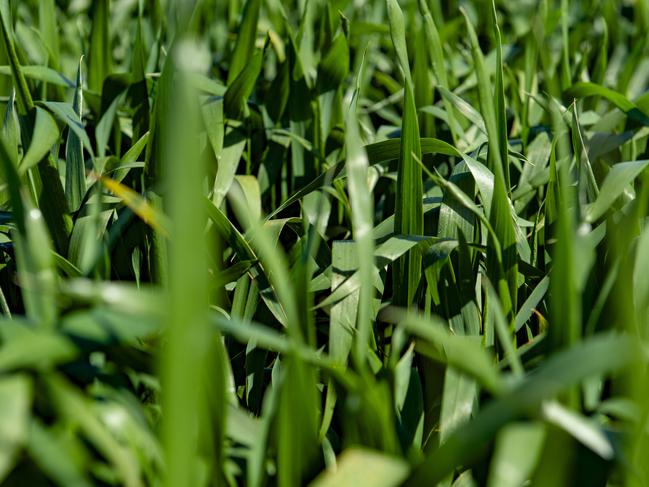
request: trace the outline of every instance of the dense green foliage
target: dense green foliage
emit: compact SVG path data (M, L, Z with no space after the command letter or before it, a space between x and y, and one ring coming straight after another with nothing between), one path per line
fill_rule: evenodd
M328 486L648 486L649 204L649 0L457 0L0 0L0 99L4 112L0 139L0 484L17 486L164 485L169 487L231 485Z

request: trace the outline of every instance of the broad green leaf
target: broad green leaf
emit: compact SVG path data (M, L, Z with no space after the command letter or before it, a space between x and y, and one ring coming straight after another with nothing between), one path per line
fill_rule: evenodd
M331 307L329 330L329 355L335 360L345 363L350 352L356 332L356 326L359 303L359 291L355 290ZM352 241L337 241L333 243L332 254L332 270L331 289L334 293L336 288L346 281L348 275L355 272L358 267L358 260L357 243Z
M534 311L544 297L549 287L549 279L546 275L537 285L524 303L520 307L516 316L515 325L515 330L518 331L531 317Z
M18 460L20 452L27 442L29 431L29 422L32 394L32 382L28 376L24 375L5 376L0 381L0 436L2 440L0 447L0 481L4 481Z
M38 81L46 82L58 86L66 88L72 88L75 86L74 82L65 77L64 75L49 67L38 65L26 65L21 67L21 71L24 77ZM11 66L3 65L5 66L0 66L0 75L13 76Z
M60 131L55 121L48 112L40 108L36 108L33 136L32 141L21 162L19 168L22 173L35 166L49 153L53 146L59 139L60 135Z
M241 16L241 21L239 28L235 46L231 58L231 63L229 68L227 84L231 85L240 73L245 70L250 61L254 52L261 5L261 0L246 0Z
M640 161L634 161L618 163L613 166L607 175L600 189L600 193L595 201L586 207L585 217L587 221L592 222L596 221L604 215L618 198L622 195L631 183L639 176L649 163L649 161L642 160Z
M242 132L235 128L231 128L226 131L222 151L219 155L217 172L214 184L213 195L212 200L216 207L220 207L229 190L232 183L246 144L246 139Z
M79 443L70 442L68 437L62 432L57 432L55 428L47 428L36 419L32 419L29 431L29 441L27 449L30 456L40 469L60 485L65 485L73 487L88 487L92 485L84 474L82 461L79 457L79 450L73 447L79 447Z
M545 430L542 424L535 423L513 423L502 428L497 437L495 450L490 469L488 487L517 487L522 485L530 478L539 459L545 436Z
M609 88L589 82L578 82L570 87L567 91L566 94L575 98L583 98L593 96L599 96L605 98L612 103L623 112L631 119L647 126L649 125L649 116L642 111L632 102L623 95Z
M38 102L46 108L50 110L74 132L81 142L83 147L92 155L94 154L92 147L84 126L81 120L77 110L72 104L60 102Z
M352 487L365 483L378 487L395 487L401 484L408 475L409 467L407 463L400 459L375 451L357 448L345 450L337 459L337 465L335 470L331 472L324 472L311 483L309 487Z
M455 368L459 371L474 378L485 388L493 393L498 394L502 393L504 389L504 384L489 354L480 344L479 337L459 336L451 334L446 326L437 318L426 319L412 315L402 316L395 315L392 319L410 333L419 337L422 341L417 344L416 349L422 354L434 360Z
M248 100L254 89L255 83L261 71L263 56L263 50L257 50L247 62L244 69L241 72L229 85L224 97L224 112L228 117L236 119L246 114L247 107L246 106Z
M70 340L59 334L41 331L35 331L24 325L13 325L8 323L2 325L6 328L3 334L4 344L0 351L0 371L9 372L21 369L29 369L42 370L70 362L78 356L79 351Z
M400 154L401 139L389 139L384 141L378 142L365 146L368 159L372 165L387 161L398 159ZM456 156L460 155L457 149L444 141L432 138L421 138L420 141L422 155L425 154L433 154L437 153L452 156Z
M13 236L15 242L21 289L28 316L42 327L49 328L54 327L58 312L56 297L57 279L49 235L41 211L33 207L24 193L21 195L24 212L23 219L23 228L19 227Z
M584 417L566 408L557 402L551 401L543 404L542 409L542 414L545 420L565 430L586 446L606 460L611 460L615 454L613 445L604 432L595 422Z

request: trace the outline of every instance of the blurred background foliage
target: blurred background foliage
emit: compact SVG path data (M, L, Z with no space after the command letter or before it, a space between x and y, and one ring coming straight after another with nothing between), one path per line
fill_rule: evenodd
M0 0L0 104L4 113L0 143L0 484L17 486L162 485L170 486L265 485L618 486L649 486L647 367L649 264L647 141L649 134L649 1L597 0L442 1L438 0Z

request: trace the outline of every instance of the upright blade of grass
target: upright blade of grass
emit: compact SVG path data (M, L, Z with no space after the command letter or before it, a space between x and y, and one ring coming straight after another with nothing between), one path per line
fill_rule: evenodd
M244 8L242 12L241 22L239 26L236 43L232 56L228 73L227 83L229 86L248 64L254 53L256 37L261 5L261 0L247 0Z
M287 53L287 60L291 74L289 84L289 95L287 105L289 120L289 128L290 132L301 138L308 138L311 131L311 120L319 120L314 111L317 105L306 102L311 99L311 81L302 57L302 51L298 47L291 26L286 22L289 38ZM293 190L303 185L305 181L314 179L316 166L309 153L305 149L302 144L292 141L290 145L291 157L291 175L289 187ZM311 50L305 40L303 44L307 53ZM314 134L317 138L318 131L314 128Z
M143 38L142 25L142 20L138 17L136 36L131 63L131 71L133 74L133 81L127 92L127 97L134 109L133 122L133 134L132 139L136 140L142 137L150 128L150 113L149 92L146 77L146 46Z
M445 58L442 47L442 42L436 25L427 4L426 0L418 0L419 8L420 12L423 17L424 32L434 75L438 84L445 89L450 91L450 87L446 70ZM454 108L450 102L444 98L443 101L448 118L449 128L454 141L457 142L460 129L455 119Z
M359 291L355 290L331 307L329 333L329 355L335 360L345 364L352 348L352 344L357 333L357 320L359 304ZM347 280L350 274L355 272L358 267L359 253L356 248L358 242L348 241L334 241L332 249L332 271L331 288L332 292Z
M49 52L51 56L47 63L55 69L58 69L60 64L60 37L58 33L58 27L56 15L56 9L55 0L43 0L38 3L39 7L39 29L47 46Z
M567 0L561 0L560 8L561 18L562 47L561 68L561 85L563 89L569 86L571 82L570 55L569 34L569 18L568 20L569 12L568 4Z
M25 77L22 71L14 43L11 27L11 18L7 18L10 12L8 0L3 0L0 6L0 16L3 41L7 54L16 92L16 96L19 114L23 115L30 111L34 106L33 100Z
M417 113L414 99L412 79L408 59L403 14L396 0L387 0L391 37L404 78L405 96L401 143L398 168L395 208L395 233L407 235L423 235L423 188L421 166L416 162L421 159L421 147ZM398 305L410 306L413 302L421 276L421 254L414 250L397 263L394 268L394 303Z
M474 270L470 251L467 245L467 240L472 241L474 237L476 220L470 209L466 208L454 196L452 191L445 190L438 223L438 236L444 238L459 239L457 250L442 271L446 277L439 279L434 278L431 271L427 269L427 275L429 292L437 293L431 296L446 312L451 330L458 335L476 336L480 334L480 320L479 311L473 298L475 293ZM439 418L439 442L443 443L461 423L469 420L473 413L478 390L476 381L448 366L445 371ZM465 162L455 165L450 179L471 198L475 192L475 186ZM438 398L428 398L428 404L433 404ZM437 284L440 280L447 282L451 285ZM430 373L425 369L424 374Z
M79 137L74 130L69 129L66 146L66 180L65 188L69 209L74 212L78 210L86 191L86 178L85 163L82 143ZM82 124L83 106L82 60L80 60L77 73L76 86L74 94L73 107L78 123Z
M502 137L498 126L493 97L483 57L475 31L467 15L463 12L470 38L473 59L478 81L478 89L481 109L489 139L489 167L494 174L494 190L489 219L502 249L502 259L498 258L492 250L493 242L488 247L487 267L489 277L497 286L503 310L509 321L513 320L516 309L516 300L518 284L517 256L515 232L508 198L504 167L507 161L502 159L501 141ZM502 94L496 93L496 106Z
M550 308L552 320L548 334L552 348L556 350L572 347L581 339L581 308L575 273L575 233L574 194L566 163L559 167L558 176L558 212L556 224L556 243L553 250L552 270L550 274L550 285L551 301ZM578 398L573 394L571 405L576 406Z
M56 299L56 271L48 233L40 210L33 208L29 202L29 198L24 191L22 195L24 212L24 233L17 231L14 235L18 263L20 270L19 276L23 295L28 315L41 326L48 328L54 327L58 314L58 309Z
M56 9L55 0L45 0L38 3L39 9L38 15L39 25L39 31L42 37L48 53L47 65L56 71L60 71L60 61L61 55L60 48L61 40L58 30L58 20L56 14ZM65 94L61 86L62 83L56 78L63 78L56 73L54 80L53 86L49 87L47 93L49 97L54 97L60 100L64 99Z
M112 58L111 54L110 37L110 0L93 0L91 17L92 19L91 34L88 57L88 86L90 90L101 93L104 80L111 71L111 62Z
M174 94L167 93L171 98L166 106L168 111L162 115L169 118L164 129L168 146L162 155L169 189L169 211L174 239L169 248L169 280L167 284L168 321L167 346L163 359L163 436L167 465L165 485L175 487L195 485L198 480L196 468L199 438L207 433L206 426L214 429L210 435L216 443L211 445L216 458L206 459L209 463L220 461L221 436L223 429L223 415L207 415L208 400L203 381L209 372L205 370L209 354L221 355L214 347L222 347L221 341L205 339L210 335L208 320L208 283L206 269L207 242L204 235L206 221L203 198L196 189L203 185L205 174L204 162L194 140L200 114L197 97L188 78L188 73L203 66L196 66L195 59L202 59L200 48L189 40L176 41L168 61L174 72ZM223 400L225 390L215 390L215 395ZM220 465L216 464L215 475L218 479L221 475ZM211 387L220 388L224 385L217 380Z
M649 309L649 276L645 271L643 264L649 261L649 227L645 227L638 240L635 261L635 267L633 277L633 290L634 306L638 316L643 316Z
M579 120L576 103L572 104L572 124L571 129L572 135L573 157L579 174L578 181L578 197L581 206L588 202L592 202L597 198L599 191L597 184L585 145Z
M318 75L316 88L319 93L317 101L320 117L319 122L320 128L315 145L323 155L326 150L326 140L333 127L345 120L342 112L344 84L345 80L349 73L350 51L347 39L344 34L339 34L331 43L327 51L323 56L318 66Z
M503 74L502 41L500 29L498 25L495 0L491 1L491 14L492 26L496 43L496 62L495 97L496 125L498 137L498 146L500 150L500 159L505 181L505 189L509 195L511 187L508 156L507 126Z
M8 100L2 123L0 135L4 141L5 149L12 165L18 165L20 140L19 126L15 108L15 90L12 90L12 93Z
M503 359L509 362L512 372L517 378L521 378L524 374L524 369L520 359L516 353L508 327L500 302L496 293L491 284L487 281L487 294L489 298L490 305L494 314L494 323L497 336L505 353Z
M303 484L306 477L313 473L314 466L317 460L318 450L318 400L314 369L291 354L282 363L283 373L280 396L278 424L278 486L283 487L289 487ZM300 397L300 401L296 401L295 397Z
M524 87L526 93L531 93L534 86L535 77L536 73L539 54L539 46L536 38L534 34L534 29L531 30L526 37L525 46L525 78ZM528 96L524 96L521 113L521 136L524 147L527 147L530 131L530 112L533 101L532 97Z
M347 116L345 139L347 154L346 164L348 177L348 185L352 214L352 228L355 241L361 283L358 306L357 334L355 344L355 355L358 365L364 363L371 333L371 327L372 319L371 310L374 293L373 277L374 261L374 243L372 235L372 230L374 226L373 217L373 199L371 190L368 184L368 172L369 164L367 155L360 143L360 136L356 114L358 98L360 94L360 81L363 74L363 64L361 64L357 78L355 95Z
M117 96L106 110L99 121L96 125L95 130L96 152L99 159L105 158L110 136L114 129L115 125L117 108L121 100L121 97Z
M262 67L263 55L263 50L257 50L247 62L245 67L229 86L224 97L224 109L226 114L232 118L237 118L246 113L246 103L254 88L256 80L260 73Z
M434 87L432 78L429 68L429 55L424 38L424 32L422 27L417 32L416 46L413 71L413 76L415 103L418 108L432 105L434 96ZM435 119L429 114L420 110L419 115L419 125L421 129L421 136L435 136Z

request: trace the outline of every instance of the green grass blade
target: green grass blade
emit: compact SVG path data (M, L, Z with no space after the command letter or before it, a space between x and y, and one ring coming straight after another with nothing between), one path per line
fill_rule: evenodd
M93 0L92 11L92 17L91 35L88 56L88 85L89 89L101 93L104 80L111 71L111 62L112 60L110 40L110 0Z
M9 10L7 0L3 0L0 10L0 21L4 46L8 56L17 96L16 95L19 113L24 116L33 108L34 104L29 88L20 64L12 36L11 25L11 21L7 16Z
M345 364L352 347L353 340L358 332L356 324L359 305L359 293L356 289L331 307L329 331L329 353L333 359ZM332 270L331 289L333 293L347 279L347 275L354 272L358 267L358 259L359 253L356 249L357 242L349 241L335 241L332 247ZM363 346L362 353L366 352Z
M558 209L556 235L557 242L553 250L553 266L550 276L550 281L552 324L549 330L549 338L553 348L557 350L575 345L580 339L582 333L581 312L575 265L576 254L576 217L573 210L575 197L566 163L559 167L558 178ZM576 406L577 397L573 394L572 405Z
M231 62L228 74L227 84L230 85L236 78L246 67L253 56L260 13L261 4L261 0L247 0L242 12L241 22L239 28L236 44L231 58Z
M400 234L419 235L423 234L423 189L421 169L417 161L421 159L421 147L418 121L405 39L405 29L403 15L396 0L388 0L388 11L392 40L404 79L405 98L401 142L398 169L395 209L395 231ZM421 278L421 255L413 251L396 264L393 275L395 287L394 303L398 305L411 306Z
M478 80L478 89L481 109L489 139L489 167L494 174L494 190L489 219L502 249L502 259L498 258L493 252L489 251L487 265L489 277L497 288L505 315L512 322L516 309L516 301L518 284L517 255L514 225L511 215L510 204L507 195L507 184L504 167L508 159L503 160L502 155L508 152L501 150L502 128L499 132L496 114L495 104L498 104L498 93L496 93L496 103L493 99L493 94L485 66L484 60L475 31L465 12L464 14L472 49L472 55Z
M420 12L423 16L424 30L426 41L434 75L439 86L447 90L450 90L449 82L446 69L445 58L442 47L442 43L440 35L427 4L426 0L419 0L418 4ZM457 142L460 130L455 119L454 107L444 98L444 104L448 119L449 127L454 141Z
M247 99L251 94L254 88L256 80L260 73L262 66L263 54L263 50L257 50L246 63L245 67L229 86L224 97L224 110L227 115L232 118L238 118L246 112Z
M203 383L207 358L214 351L214 342L209 340L207 279L206 266L207 242L203 233L206 222L203 199L195 189L203 184L205 173L204 161L193 140L193 134L198 126L199 114L198 101L185 73L192 71L191 58L202 55L197 46L189 41L179 41L167 62L171 64L176 77L175 92L166 106L172 120L165 126L166 150L163 155L170 193L169 198L169 212L174 240L169 249L169 279L167 283L167 331L168 343L163 360L163 406L164 410L163 437L167 462L165 486L193 486L197 481L196 462L197 446L204 427L211 422L206 410L208 398ZM215 416L214 431L216 439L222 431L222 417ZM222 398L224 391L216 389L213 393ZM210 463L220 461L217 453ZM222 446L216 443L213 447L218 452ZM217 382L213 387L223 386ZM184 160L190 163L179 164Z
M649 161L645 160L633 161L617 163L612 168L605 178L597 198L594 202L586 207L585 218L588 222L594 222L603 216L609 209L617 199L625 190L644 170L649 165Z
M503 73L503 64L502 41L501 34L497 19L495 0L491 1L491 13L492 27L494 34L496 45L496 62L495 97L496 126L498 137L498 147L500 151L500 159L505 182L505 188L508 194L511 192L511 186L508 155L507 125ZM494 136L493 131L489 136Z
M86 180L85 161L82 143L75 130L69 129L66 146L66 180L65 190L69 208L73 212L77 211L86 192ZM75 123L83 125L82 117L83 115L83 92L82 65L81 59L77 72L76 85L72 107L76 118Z
M407 477L409 469L408 465L400 459L373 451L355 448L344 451L337 460L337 468L335 472L328 472L321 475L311 483L309 487L353 487L363 483L369 483L377 487L391 487L399 484Z
M374 226L373 217L373 202L371 189L368 184L368 176L369 162L365 151L360 143L360 136L356 114L357 107L356 103L360 94L360 82L357 81L355 96L347 116L346 133L346 146L347 154L346 165L348 177L348 188L351 206L353 235L356 245L356 251L361 284L358 302L358 309L357 334L355 344L355 356L358 364L364 363L371 332L372 317L371 312L374 293L373 279L374 259L374 243L372 235L372 230ZM363 73L362 66L358 75L358 81Z
M546 361L538 371L509 392L482 408L481 412L470 422L461 428L441 447L430 454L426 460L414 472L408 484L417 485L421 482L439 482L460 465L465 465L482 453L488 443L504 424L539 406L543 400L549 399L574 386L587 377L597 374L610 373L634 363L637 359L632 342L626 337L609 335L596 337L578 344Z
M59 140L60 134L60 130L52 116L46 111L40 108L36 108L33 137L29 147L20 163L19 170L22 173L35 166L46 157L54 145Z

